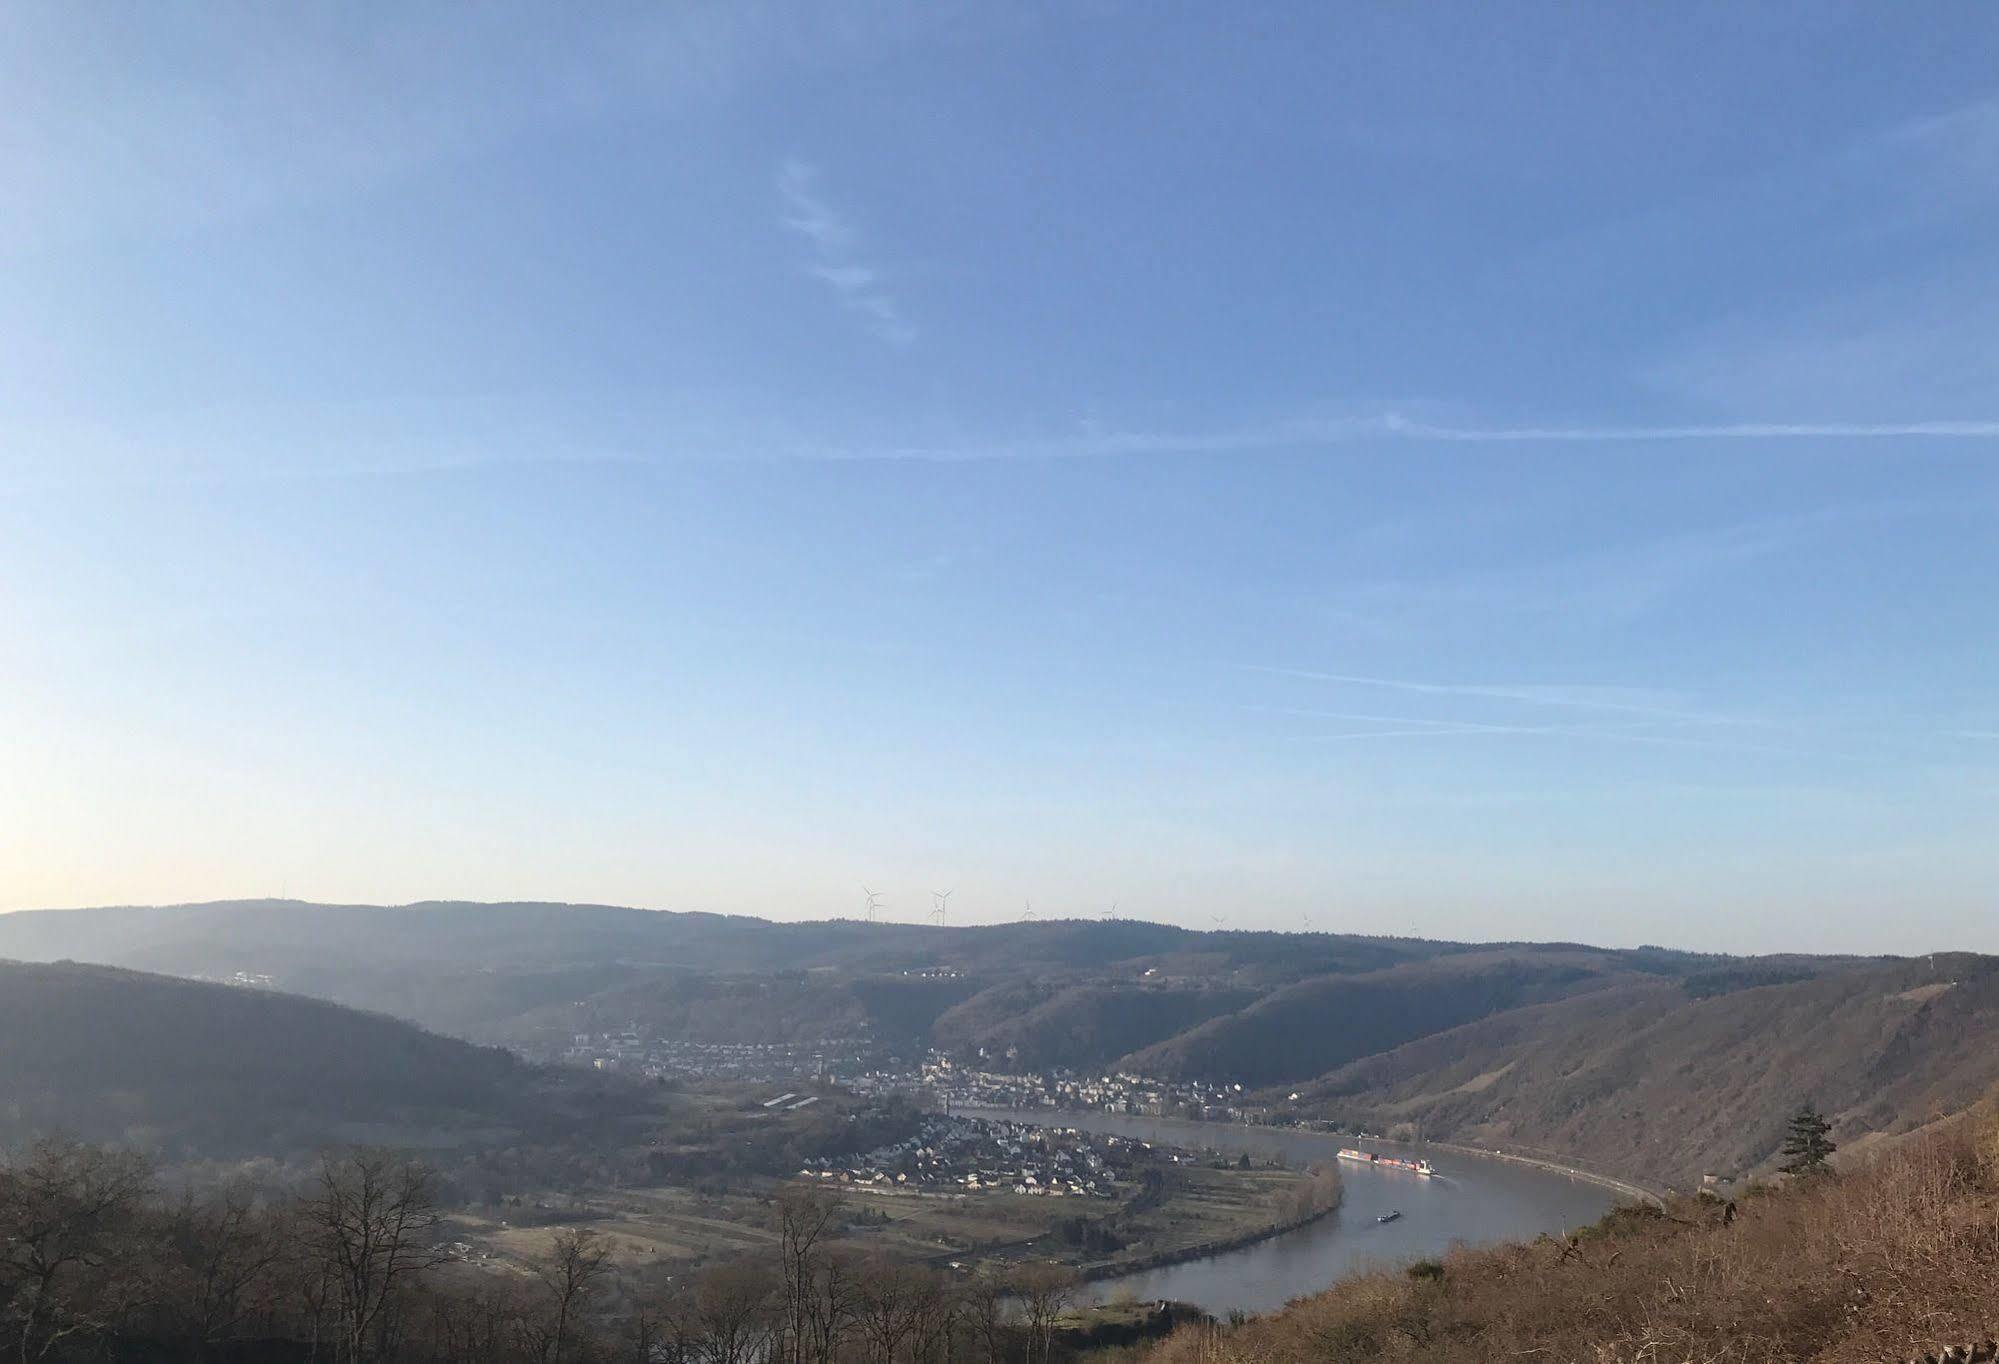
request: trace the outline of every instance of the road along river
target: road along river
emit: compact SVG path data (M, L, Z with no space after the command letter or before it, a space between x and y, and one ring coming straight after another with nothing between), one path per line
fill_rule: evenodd
M1265 1158L1281 1154L1290 1165L1338 1164L1346 1196L1335 1214L1237 1250L1091 1284L1084 1291L1088 1301L1168 1299L1192 1303L1220 1316L1234 1309L1265 1313L1356 1270L1438 1256L1456 1243L1477 1244L1555 1234L1593 1222L1620 1200L1612 1190L1547 1168L1452 1150L1438 1151L1296 1130L1088 1113L959 1110L968 1113L1120 1135L1178 1146ZM1427 1155L1438 1172L1433 1177L1335 1159L1342 1145L1401 1156ZM1389 1223L1375 1220L1391 1210L1402 1215Z

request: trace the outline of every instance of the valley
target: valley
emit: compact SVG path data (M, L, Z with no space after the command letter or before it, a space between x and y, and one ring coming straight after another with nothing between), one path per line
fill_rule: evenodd
M1124 921L941 930L863 924L800 925L548 906L338 907L232 904L0 916L0 1082L10 1097L0 1121L20 1141L61 1129L121 1150L202 1196L299 1207L327 1160L419 1159L430 1189L438 1290L478 1295L538 1283L587 1250L603 1319L643 1325L651 1302L689 1313L722 1312L718 1292L806 1302L765 1280L795 1251L799 1217L810 1218L823 1293L966 1306L997 1292L1022 1338L1086 1345L1162 1334L1197 1312L1272 1311L1346 1268L1444 1255L1449 1246L1565 1232L1600 1214L1623 1185L1749 1189L1772 1169L1800 1093L1824 1100L1838 1144L1856 1160L1895 1152L1999 1084L1999 964L1985 957L1732 959L1691 953L1528 944L1468 945L1329 935L1201 934ZM1435 1179L1343 1167L1332 1152L1351 1142L1431 1154ZM1181 1299L1182 1308L1132 1313L1134 1299Z
M0 957L87 960L220 981L247 977L542 1061L585 1060L657 1074L778 1082L831 1076L865 1094L923 1087L922 1067L939 1058L1038 1095L1047 1085L1135 1077L1116 1108L1311 1124L1570 1157L1642 1180L1688 1185L1706 1172L1749 1173L1769 1161L1783 1114L1805 1093L1828 1105L1841 1139L1864 1144L1966 1106L1999 1078L1999 976L1993 959L1964 954L1902 960L1800 955L1744 959L1661 948L1599 949L1570 944L1467 944L1335 934L1205 933L1136 921L1053 921L959 928L843 921L801 924L589 906L424 904L392 908L250 901L174 907L18 913L0 917Z

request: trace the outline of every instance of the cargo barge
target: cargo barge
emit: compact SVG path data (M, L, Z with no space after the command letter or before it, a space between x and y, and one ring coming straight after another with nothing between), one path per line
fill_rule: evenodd
M1429 1162L1423 1159L1410 1160L1368 1152L1353 1148L1341 1148L1337 1153L1340 1159L1369 1164L1375 1166L1402 1170L1425 1176L1433 1175L1434 1171Z

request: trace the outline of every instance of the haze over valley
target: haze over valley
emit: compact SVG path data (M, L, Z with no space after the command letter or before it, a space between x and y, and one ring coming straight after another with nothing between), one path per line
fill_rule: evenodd
M1849 1144L1901 1133L1968 1106L1999 1080L1999 959L1956 953L1915 958L1731 957L1654 948L1607 950L1571 944L1461 944L1340 934L1205 933L1130 920L1054 921L960 928L839 921L804 924L592 906L431 904L389 907L227 901L208 905L21 913L0 917L0 957L87 961L314 997L552 1062L578 1049L630 1071L695 1069L740 1047L749 1074L893 1075L918 1094L920 1062L933 1052L966 1067L1024 1077L1133 1075L1159 1086L1204 1085L1270 1120L1334 1122L1345 1129L1563 1153L1631 1178L1692 1187L1705 1172L1750 1173L1775 1159L1792 1095L1812 1094Z

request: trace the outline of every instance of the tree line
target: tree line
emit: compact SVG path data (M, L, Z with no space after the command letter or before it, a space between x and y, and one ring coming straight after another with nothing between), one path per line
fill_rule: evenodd
M128 1150L48 1138L0 1165L0 1357L18 1362L173 1361L262 1364L1032 1364L1066 1357L1057 1325L1076 1295L1074 1274L1050 1263L1026 1263L964 1275L835 1245L844 1220L838 1199L828 1191L788 1185L771 1200L769 1251L689 1275L643 1279L615 1271L604 1239L588 1229L563 1228L524 1266L466 1264L445 1241L437 1178L418 1161L376 1149L327 1154L306 1184L280 1197L239 1185L168 1197L149 1161Z

